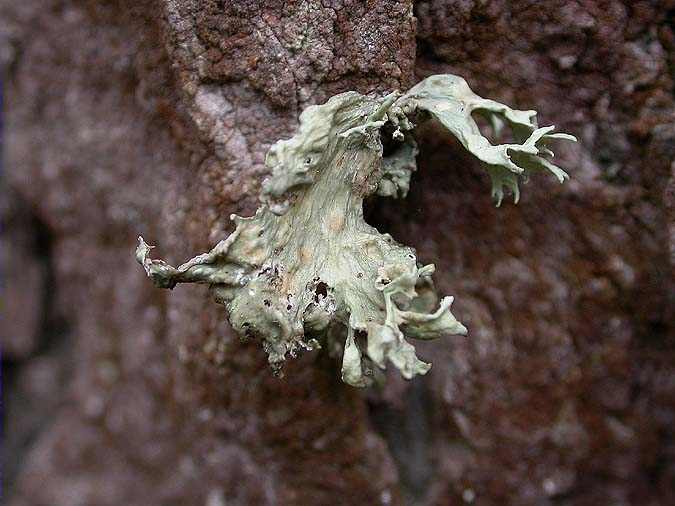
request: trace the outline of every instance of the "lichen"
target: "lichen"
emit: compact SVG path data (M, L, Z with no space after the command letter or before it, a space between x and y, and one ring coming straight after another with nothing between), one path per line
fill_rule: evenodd
M465 335L468 331L451 313L452 296L437 300L431 278L435 266L419 264L414 249L402 244L363 221L363 199L370 194L405 198L418 151L412 133L416 123L434 118L458 139L465 148L484 163L492 181L492 192L499 206L507 188L519 199L518 178L538 170L548 170L562 182L568 175L549 161L552 154L546 144L553 139L575 140L568 134L552 133L553 127L537 128L534 111L519 111L475 95L462 78L449 75L430 76L403 95L397 91L379 99L350 91L333 97L322 105L309 106L300 116L299 131L290 139L277 141L270 149L265 161L272 174L263 184L262 204L253 217L230 216L237 228L211 250L176 268L149 257L150 248L141 237L135 255L157 287L172 288L178 283L192 282L208 284L215 300L226 307L232 327L240 336L260 339L275 371L289 355L322 346L342 351L342 380L353 386L369 385L377 370L391 362L407 379L427 372L431 365L420 360L406 338L433 339L447 335ZM480 131L474 113L489 119L495 133L508 124L516 143L493 145ZM383 157L383 140L392 145L388 155Z

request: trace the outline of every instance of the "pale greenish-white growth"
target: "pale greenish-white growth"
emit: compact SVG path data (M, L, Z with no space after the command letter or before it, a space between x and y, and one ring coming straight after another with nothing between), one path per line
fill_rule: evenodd
M366 386L390 362L408 379L428 371L431 365L420 360L408 339L434 339L448 335L465 335L467 330L451 313L452 296L438 300L431 279L435 266L419 264L414 250L377 231L363 220L363 199L370 194L405 198L416 163L417 146L411 132L417 123L434 117L469 151L484 163L493 182L493 193L499 205L507 187L518 200L518 177L544 168L563 181L568 175L549 161L552 154L546 144L553 139L575 140L571 135L552 133L553 127L537 128L534 111L519 111L475 95L462 78L444 74L424 80L405 94L395 92L378 99L350 91L333 97L322 105L308 107L301 115L298 131L291 139L278 141L270 148L265 162L272 174L263 184L262 205L252 218L232 217L237 228L207 253L198 256L177 268L149 257L150 248L141 237L135 255L157 287L172 288L179 282L207 283L216 301L226 306L232 326L241 336L260 339L274 369L278 370L285 359L301 350L322 347L342 351L342 380L353 386ZM517 143L494 145L482 134L472 114L483 114L497 130L508 124ZM391 144L390 154L383 156L383 140Z

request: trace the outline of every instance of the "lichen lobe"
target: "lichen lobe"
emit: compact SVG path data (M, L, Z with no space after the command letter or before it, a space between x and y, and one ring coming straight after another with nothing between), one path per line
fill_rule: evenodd
M468 331L451 313L452 296L438 302L431 279L435 266L419 264L414 250L377 231L363 220L363 199L370 194L405 198L415 166L416 144L411 134L416 122L432 117L440 122L472 153L485 163L493 183L493 194L500 204L506 187L518 198L518 176L546 168L562 181L567 175L546 158L553 155L545 144L552 139L575 139L565 134L552 134L552 127L536 128L534 111L518 111L474 95L462 78L447 75L430 77L403 95L396 92L379 99L349 92L331 98L326 104L308 107L301 115L298 131L291 139L278 141L270 148L265 162L272 174L263 184L262 205L253 217L231 216L236 225L234 232L207 253L198 256L177 268L149 257L150 248L141 237L135 255L157 287L172 288L179 282L207 283L216 301L226 307L232 327L243 337L260 338L273 368L278 371L285 359L303 349L313 349L324 343L328 349L342 349L342 380L353 386L367 386L389 361L407 378L426 373L431 366L419 359L407 338L433 339L448 335L465 335ZM481 132L473 118L474 111L487 116L497 130L507 123L520 143L493 145ZM383 159L382 137L386 135L398 144L392 154Z

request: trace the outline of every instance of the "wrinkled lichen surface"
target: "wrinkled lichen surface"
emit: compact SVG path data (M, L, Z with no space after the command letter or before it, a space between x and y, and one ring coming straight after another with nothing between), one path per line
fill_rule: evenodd
M404 94L395 92L383 97L372 97L353 92L338 94L322 105L308 107L301 115L297 135L272 145L265 161L272 174L263 184L262 205L253 217L232 216L237 228L209 252L196 257L177 268L149 257L150 248L141 237L135 255L157 287L172 288L179 282L207 283L216 301L226 306L231 324L241 336L260 339L274 369L278 370L285 359L301 350L322 347L342 351L342 379L352 386L366 386L389 361L407 378L426 373L431 365L420 360L408 338L433 339L449 335L465 335L468 330L451 314L452 297L437 298L431 279L435 266L420 264L413 249L398 243L388 234L383 234L363 220L363 200L370 195L406 197L417 151L412 131L422 120L435 119L454 135L467 150L483 162L492 180L492 193L499 206L507 189L519 200L518 179L538 170L550 171L562 183L568 175L552 163L548 142L556 139L575 140L571 135L553 132L554 127L537 128L534 111L520 111L475 95L461 77L440 74L426 79ZM505 126L510 128L512 142L494 145L479 127L476 119L482 116L495 139L500 137Z

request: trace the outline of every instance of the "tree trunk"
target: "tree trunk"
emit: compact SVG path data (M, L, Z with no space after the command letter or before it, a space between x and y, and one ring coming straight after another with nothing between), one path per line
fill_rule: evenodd
M2 339L5 394L6 497L12 505L319 504L664 504L675 504L675 283L675 141L673 1L564 1L341 0L292 2L167 0L119 1L4 0L0 5L5 92L4 143L7 190L4 197L5 296L11 313ZM132 257L138 234L162 246L161 256L174 263L208 249L232 230L229 214L250 215L256 210L267 147L292 133L303 108L346 90L383 94L437 73L461 74L478 94L519 108L540 110L540 122L577 135L579 144L561 146L561 163L572 177L563 187L546 178L523 187L521 203L492 206L487 178L461 147L432 125L421 132L419 165L406 200L369 202L366 220L436 264L438 291L456 296L453 312L470 330L469 336L417 345L421 358L434 358L429 374L408 383L391 370L385 387L361 391L340 383L340 364L319 350L287 362L282 379L272 375L258 343L241 343L203 287L181 286L170 292L155 289Z

